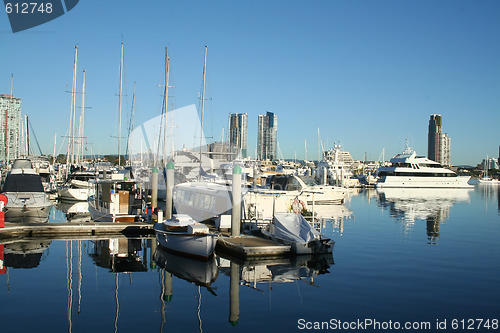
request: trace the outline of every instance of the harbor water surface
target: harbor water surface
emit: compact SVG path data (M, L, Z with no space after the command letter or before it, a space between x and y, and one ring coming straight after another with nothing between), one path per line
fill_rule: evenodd
M413 331L470 331L470 327L482 332L499 330L500 308L500 201L498 187L477 187L472 190L396 190L380 193L370 190L353 193L345 205L335 206L337 217L324 222L322 232L336 241L333 256L315 258L305 257L246 262L217 255L214 259L203 262L168 254L155 247L155 238L109 238L8 241L4 245L4 273L0 275L0 323L2 332L273 332L308 331L316 329L351 331L387 331L410 324ZM63 212L55 208L50 222L63 222L66 218Z

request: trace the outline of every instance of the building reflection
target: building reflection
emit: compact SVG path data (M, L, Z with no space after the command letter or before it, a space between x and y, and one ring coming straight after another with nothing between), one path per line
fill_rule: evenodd
M422 220L426 221L426 226L428 241L432 244L436 243L440 235L440 224L447 220L449 216L451 207L457 202L470 202L470 193L474 189L431 189L417 188L413 189L393 188L377 189L379 207L383 209L388 208L391 216L401 222L404 228L404 234L410 234L417 220Z

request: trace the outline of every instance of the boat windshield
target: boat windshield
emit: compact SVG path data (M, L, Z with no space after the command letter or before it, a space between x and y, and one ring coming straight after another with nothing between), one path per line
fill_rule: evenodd
M43 183L42 185L41 177L37 174L11 174L7 176L3 189L3 192L44 192Z
M315 180L313 177L309 176L299 176L300 179L308 186L314 186L319 185Z

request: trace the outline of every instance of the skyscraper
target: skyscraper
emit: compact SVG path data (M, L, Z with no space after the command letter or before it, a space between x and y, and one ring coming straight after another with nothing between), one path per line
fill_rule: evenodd
M257 154L257 158L260 160L275 160L277 157L277 117L273 112L268 112L264 115L258 115L258 131Z
M235 152L243 158L247 158L247 126L248 118L247 113L234 113L230 114L229 121L229 138L230 148L232 152Z
M428 134L428 158L441 164L447 166L451 164L450 158L451 154L451 138L447 134L442 132L442 116L437 114L430 115Z
M0 94L0 161L3 163L8 163L19 157L20 122L21 114L21 99L5 94Z

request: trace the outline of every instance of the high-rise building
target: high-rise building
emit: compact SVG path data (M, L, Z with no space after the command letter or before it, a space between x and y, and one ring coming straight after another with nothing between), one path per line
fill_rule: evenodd
M0 94L0 161L3 163L8 163L19 157L20 122L21 116L21 99L5 94Z
M247 128L248 118L247 113L234 113L230 114L229 121L229 139L230 147L231 151L236 153L237 156L241 156L241 158L247 158Z
M451 138L447 134L442 132L442 115L434 114L430 116L428 132L428 158L441 164L447 166L451 164L450 158L451 154Z
M275 160L277 157L277 117L273 112L268 112L264 115L258 115L258 131L257 154L257 158L260 160Z

